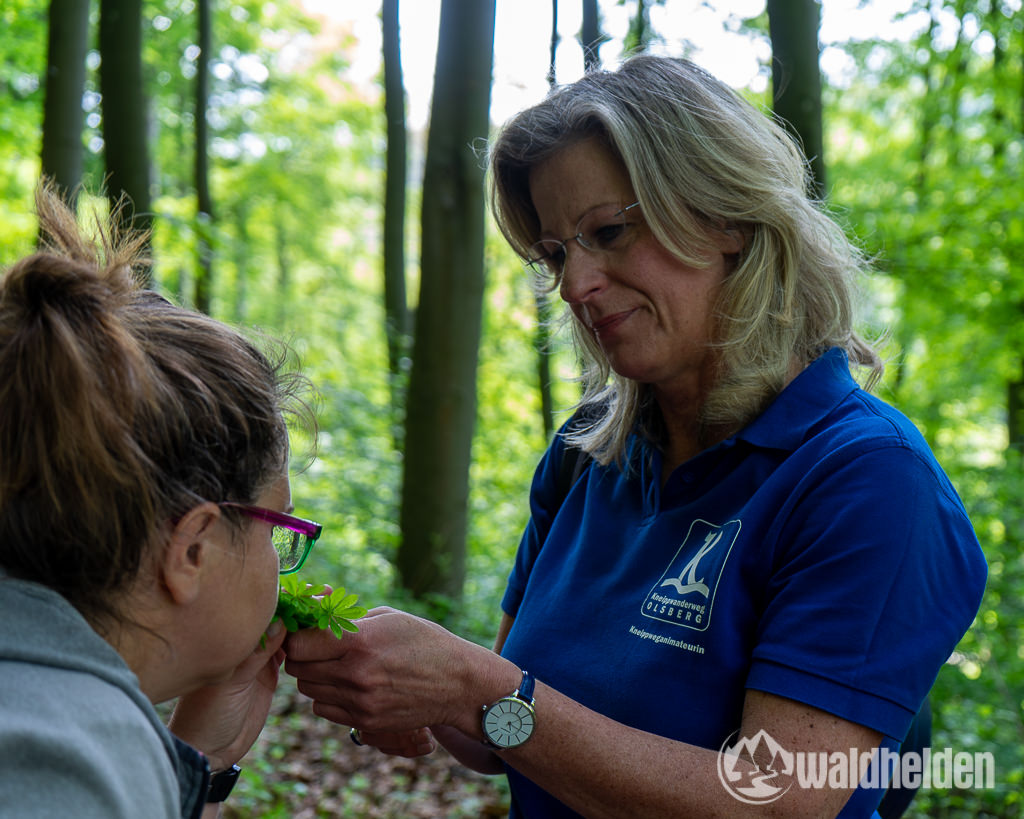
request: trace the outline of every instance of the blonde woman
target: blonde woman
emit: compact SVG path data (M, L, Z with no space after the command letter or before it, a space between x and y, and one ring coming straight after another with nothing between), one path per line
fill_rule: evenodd
M897 749L944 661L973 620L985 584L985 562L962 504L913 423L857 385L850 368L865 368L869 385L882 370L878 354L853 330L852 283L864 263L838 227L809 196L805 161L784 130L707 73L687 61L640 56L615 71L590 74L512 119L495 139L490 156L493 210L509 243L565 303L584 369L584 410L553 442L534 474L527 525L509 579L493 654L401 612L379 610L343 641L304 632L288 640L286 665L322 715L357 729L357 739L392 753L423 753L435 739L476 769L506 772L511 785L512 817L739 817L751 815L873 817L885 787L885 776L801 787L783 761L796 753L859 755ZM583 470L567 483L565 464L575 459Z

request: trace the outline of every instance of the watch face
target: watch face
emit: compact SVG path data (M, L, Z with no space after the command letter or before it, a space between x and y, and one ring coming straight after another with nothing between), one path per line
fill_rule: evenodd
M487 737L493 744L503 748L515 747L526 741L533 732L535 722L533 709L525 702L517 698L503 698L495 703L484 716L483 725Z

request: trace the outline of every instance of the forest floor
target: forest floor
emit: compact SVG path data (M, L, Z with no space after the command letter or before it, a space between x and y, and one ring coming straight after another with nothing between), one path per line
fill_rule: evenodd
M508 813L508 792L504 777L487 777L463 767L441 748L428 756L413 759L385 756L371 747L358 747L350 740L347 728L314 716L308 699L286 685L276 696L271 715L258 742L242 762L243 774L223 810L224 819L351 817L358 819L439 819L502 817Z

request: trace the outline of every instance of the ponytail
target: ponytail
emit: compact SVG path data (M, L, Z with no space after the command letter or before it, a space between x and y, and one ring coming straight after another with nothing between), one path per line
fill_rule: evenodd
M140 255L145 236L117 239L100 224L96 240L84 239L73 215L49 185L42 185L35 197L43 242L40 250L12 266L0 282L0 564L7 573L46 584L64 595L87 616L116 614L114 599L136 577L163 524L202 500L250 502L285 466L288 448L282 412L296 395L291 381L279 379L278 368L236 331L204 315L180 308L141 286L138 274L145 262Z

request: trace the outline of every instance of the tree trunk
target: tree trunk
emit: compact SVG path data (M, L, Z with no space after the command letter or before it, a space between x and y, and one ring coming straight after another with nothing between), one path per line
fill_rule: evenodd
M277 303L275 311L275 319L277 328L284 328L289 318L289 311L291 284L291 264L288 252L289 244L289 233L280 219L275 222L274 229L274 243L277 268Z
M927 36L929 59L925 62L923 67L925 92L922 97L921 107L920 138L918 160L918 171L915 178L915 190L919 197L923 197L928 180L928 168L934 139L934 135L940 115L939 108L939 94L936 77L939 61L934 49L934 38L939 26L937 12L932 11Z
M244 198L237 201L229 217L234 225L235 241L230 244L235 271L235 282L232 315L236 323L245 324L248 318L249 277L250 257L249 216L249 202Z
M197 256L198 266L195 285L195 308L205 313L210 314L212 297L213 261L212 239L213 205L209 182L209 130L207 116L209 93L209 68L212 51L212 29L211 0L197 0L199 51L197 62L194 109L195 139L194 171L197 201Z
M88 44L89 26L89 0L51 0L49 14L48 57L45 91L41 157L42 173L54 181L63 196L73 207L81 180L83 164L82 134L84 117L82 103L85 84L85 62Z
M535 297L537 324L535 335L535 344L537 355L537 371L541 410L542 426L544 441L549 443L554 433L554 404L552 392L551 353L550 354L551 338L550 327L553 311L548 295L536 292Z
M549 442L554 432L554 405L551 388L552 384L550 345L551 338L550 329L552 310L549 298L546 294L535 293L535 308L537 319L535 335L535 346L537 357L537 367L538 387L540 399L543 440ZM558 0L552 0L551 33L549 51L549 65L547 79L550 88L554 88L557 83L556 64L557 51L560 39L558 31Z
M1006 74L1006 47L1004 42L1001 23L1003 15L998 3L992 3L986 18L986 25L993 38L991 73L995 83L995 101L993 107L994 133L992 139L994 160L998 164L1004 157L1007 143L1009 118L1004 108L1004 98L1000 96L1000 90L1005 87L1010 87L1009 78Z
M408 397L401 519L402 540L396 560L402 584L419 598L437 594L460 596L464 577L471 449L476 411L476 368L482 318L484 283L484 198L482 165L472 146L488 135L495 12L495 0L443 0L423 188L422 219L421 284Z
M551 16L549 50L549 64L547 74L547 81L550 88L556 83L556 56L560 38L558 30L558 0L551 0Z
M600 68L601 64L599 50L601 46L608 39L600 32L600 21L597 0L582 0L582 22L580 35L584 58L584 68L586 72Z
M821 85L819 55L820 2L816 0L768 0L767 7L772 48L773 108L775 114L785 122L793 135L799 139L812 170L814 193L823 199L827 190L823 142Z
M392 406L396 415L403 404L403 361L407 355L411 328L407 301L405 267L405 228L407 173L407 140L404 85L400 49L399 0L384 0L382 6L382 29L387 141L383 236L384 289L386 332L388 348Z
M649 19L649 0L637 0L636 13L631 19L623 45L624 52L629 53L645 51L651 39L651 33Z
M1008 445L1010 453L1015 453L1020 463L1024 463L1024 357L1020 357L1020 377L1008 383L1007 390ZM1020 127L1016 137L1024 136L1024 84L1019 87ZM1017 316L1024 319L1024 303L1017 303ZM996 125L1000 126L1008 117L1000 116L1001 111L997 111ZM993 34L998 42L999 34L997 28L993 25ZM1020 68L1024 69L1024 54L1020 54L1021 63ZM1016 23L1020 23L1021 12L1018 11ZM1019 75L1024 79L1024 70ZM997 51L995 56L1003 57ZM998 157L1001 159L1002 148Z
M99 74L102 99L103 129L108 198L114 207L124 199L126 206L119 213L117 229L149 232L152 224L150 189L151 174L147 138L146 100L143 88L141 45L141 0L100 0L99 42L101 62Z
M963 141L961 130L961 116L963 91L968 69L968 60L972 43L967 40L965 32L965 19L967 12L965 0L958 0L953 10L958 23L955 43L946 60L945 74L948 79L949 95L944 94L946 113L949 123L950 166L956 167L961 164L961 148Z

